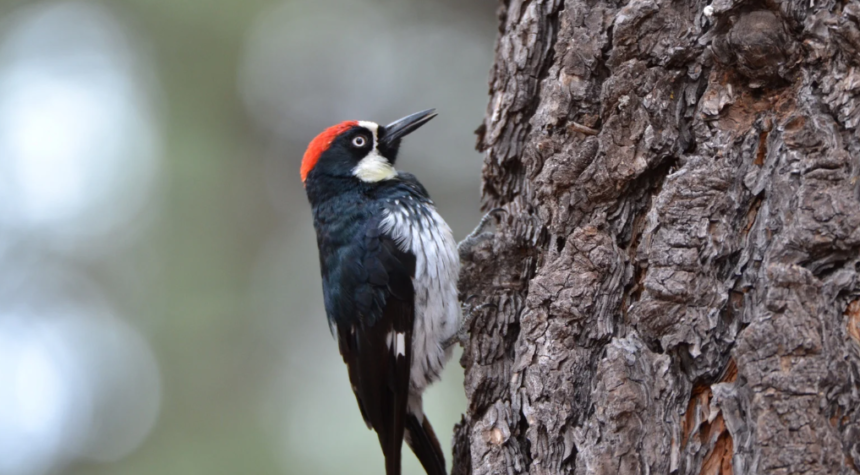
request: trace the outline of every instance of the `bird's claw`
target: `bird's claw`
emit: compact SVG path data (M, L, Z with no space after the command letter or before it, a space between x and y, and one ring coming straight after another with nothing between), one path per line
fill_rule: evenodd
M443 342L443 348L447 349L455 343L459 342L461 346L465 346L472 323L475 317L474 313L482 310L486 308L497 308L496 304L492 303L486 303L473 307L468 307L464 313L464 319L456 334ZM476 294L468 297L464 300L464 304L473 299L478 297Z
M470 245L482 235L485 231L485 229L490 222L492 217L502 214L507 214L507 210L500 207L499 208L495 208L486 213L472 232L463 239L458 245L458 249L462 249L463 245Z

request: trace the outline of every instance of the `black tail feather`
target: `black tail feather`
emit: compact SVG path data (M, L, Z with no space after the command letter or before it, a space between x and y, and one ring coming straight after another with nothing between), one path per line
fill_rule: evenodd
M422 417L423 423L413 414L407 412L405 425L406 431L406 439L408 444L413 451L428 475L447 475L445 461L443 452L430 423L426 417Z
M385 454L385 463L386 475L401 475L401 453L398 446L398 450L392 451L391 453Z

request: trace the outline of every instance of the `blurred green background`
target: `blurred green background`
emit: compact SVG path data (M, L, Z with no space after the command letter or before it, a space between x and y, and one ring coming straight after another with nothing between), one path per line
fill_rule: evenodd
M375 433L366 430L349 387L346 371L324 318L314 233L298 170L304 147L316 133L347 118L385 123L417 110L436 106L440 116L405 141L397 166L416 174L430 191L459 241L478 223L481 157L474 149L473 130L482 122L495 33L495 0L396 1L392 0L226 0L30 1L0 0L0 475L87 474L380 474L384 468ZM458 353L425 398L426 411L449 452L452 427L466 407ZM404 474L424 473L404 445Z

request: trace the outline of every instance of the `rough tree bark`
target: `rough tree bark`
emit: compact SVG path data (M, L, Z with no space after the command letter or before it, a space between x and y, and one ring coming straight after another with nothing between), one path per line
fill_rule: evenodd
M461 295L472 316L463 359L469 408L454 434L455 474L633 474L860 473L860 130L860 2L832 0L691 1L669 0L508 0L499 9L499 30L487 118L478 131L478 147L485 152L483 197L485 209L503 208L494 233L483 233L462 247Z

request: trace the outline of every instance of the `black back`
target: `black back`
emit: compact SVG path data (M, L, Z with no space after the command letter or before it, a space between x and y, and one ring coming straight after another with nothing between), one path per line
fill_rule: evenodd
M399 475L409 389L413 329L415 312L412 280L415 270L415 256L399 249L392 237L382 232L380 227L384 203L391 199L408 195L427 195L424 190L411 175L404 174L403 178L372 184L324 176L308 182L308 195L312 202L319 249L325 306L329 321L336 334L358 404L365 422L376 431L385 457L387 475ZM392 335L401 334L405 345L402 354L392 350Z

